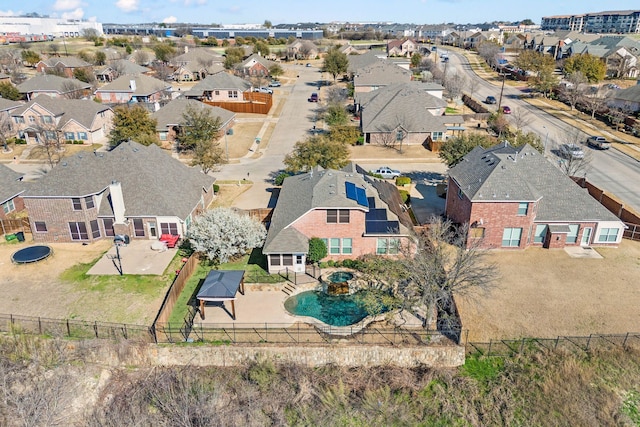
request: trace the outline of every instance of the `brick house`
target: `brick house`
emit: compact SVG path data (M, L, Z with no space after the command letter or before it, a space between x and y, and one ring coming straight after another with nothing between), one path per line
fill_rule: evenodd
M235 67L235 71L237 75L243 77L247 76L252 77L265 77L269 76L270 68L275 65L275 63L257 54L253 54Z
M414 53L418 53L419 49L418 43L414 39L410 38L399 40L391 40L387 42L387 56L398 56L411 57Z
M219 107L209 105L194 99L177 98L150 115L158 122L156 127L160 141L164 144L174 145L176 139L176 135L180 133L180 125L183 120L183 115L189 107L197 109L205 109L210 111L211 116L220 118L221 123L220 134L223 135L234 126L236 114Z
M0 186L0 220L7 219L13 215L24 210L24 203L21 196L26 188L26 183L22 182L23 175L0 163Z
M86 70L87 74L91 74L92 70L92 65L78 57L72 56L66 57L54 57L44 60L38 62L35 67L38 73L45 74L45 73L52 74L60 74L68 78L73 78L75 70L80 69Z
M566 246L616 246L620 243L625 226L622 222L537 151L528 145L517 150L506 143L487 149L476 147L449 171L445 214L456 223L470 225L468 245L478 243L485 248L499 248L522 249L532 246L548 248L562 248Z
M15 132L18 137L26 140L27 144L35 144L54 140L61 143L68 141L81 141L85 144L105 143L112 126L112 122L114 113L110 107L90 100L68 99L55 99L44 96L35 99L13 110L11 116Z
M119 145L109 152L80 153L66 158L46 175L31 185L23 195L29 218L34 240L40 242L91 242L105 238L111 239L116 235L128 235L133 239L158 239L161 234L184 235L194 217L208 206L214 198L213 185L215 179L168 156L160 147L153 145L146 147L130 140Z
M138 75L122 75L109 83L96 90L94 94L101 102L115 104L143 102L146 103L154 103L168 98L168 94L171 90L171 85L149 76L140 74Z
M454 126L462 124L463 120L462 116L451 115L443 116L447 103L442 98L443 87L434 83L408 82L391 84L371 92L356 93L354 97L356 109L360 111L360 125L366 142L387 145L407 144L411 145L424 144L431 146L434 141L444 141Z
M154 72L152 69L137 64L129 60L123 59L120 59L111 61L101 69L95 73L96 79L101 82L110 82L123 75L135 75L144 74L148 75Z
M87 97L91 94L91 85L73 78L67 78L54 75L37 75L25 81L17 86L19 92L25 96L27 100L31 100L38 96L44 95L55 98L72 98L77 99Z
M408 212L403 207L398 191L393 184L367 176L364 170L352 163L341 170L314 168L310 172L285 178L272 218L263 250L267 258L269 272L274 273L288 268L296 272L304 272L309 239L315 237L323 239L327 246L329 260L354 259L365 254L396 255L402 245L411 241L413 227Z
M319 54L319 49L316 44L309 40L303 40L299 39L292 42L291 44L287 45L287 57L289 60L302 59L312 59L316 58Z

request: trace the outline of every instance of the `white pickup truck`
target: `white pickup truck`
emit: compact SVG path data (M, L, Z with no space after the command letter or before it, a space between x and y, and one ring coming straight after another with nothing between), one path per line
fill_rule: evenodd
M603 150L605 149L609 149L611 145L604 137L598 136L591 136L586 141L588 146L595 148Z
M397 178L401 175L400 171L391 169L392 168L386 167L381 167L377 169L370 171L373 174L382 176L385 179Z

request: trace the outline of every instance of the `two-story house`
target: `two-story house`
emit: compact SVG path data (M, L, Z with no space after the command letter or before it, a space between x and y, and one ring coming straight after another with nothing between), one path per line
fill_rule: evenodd
M171 90L171 85L155 78L142 74L138 75L123 75L96 90L94 94L101 102L115 104L144 102L142 103L154 103L168 98L168 94Z
M35 144L47 141L57 141L63 143L69 141L81 141L85 144L106 143L108 134L112 128L113 112L110 107L90 100L70 99L54 99L43 95L11 111L11 117L16 135L20 138L25 139L28 144Z
M391 40L387 42L387 56L398 56L411 57L415 53L419 53L419 45L414 39L410 38L407 38L399 40Z
M380 60L355 71L353 79L354 93L369 92L374 91L382 87L395 83L411 82L412 78L411 72L385 60Z
M275 65L275 63L257 54L253 54L236 66L235 71L237 75L243 77L247 76L254 77L265 77L269 76L270 68Z
M412 244L412 223L394 184L368 177L363 170L352 163L341 170L325 169L317 167L306 173L285 178L274 212L263 250L263 254L267 255L268 270L272 273L287 269L297 272L304 272L310 239L314 237L323 239L328 249L327 259L333 260L352 259L368 254L396 256L405 247Z
M158 239L162 234L185 235L193 218L210 204L214 197L213 184L215 179L170 157L157 145L146 146L131 141L122 143L109 152L80 153L64 159L46 175L32 184L22 196L27 209L34 240L40 242L91 242L105 238L112 239L116 235L127 235L134 239Z
M522 249L532 246L548 248L562 248L566 246L617 246L622 238L625 225L615 216L537 151L527 144L519 150L505 143L486 149L477 146L449 171L445 214L454 222L469 225L468 246L478 245L485 248Z
M85 70L89 75L92 71L92 65L78 57L72 56L68 56L64 57L52 57L48 59L39 61L35 67L38 72L44 74L56 74L70 78L74 78L74 72L79 69Z

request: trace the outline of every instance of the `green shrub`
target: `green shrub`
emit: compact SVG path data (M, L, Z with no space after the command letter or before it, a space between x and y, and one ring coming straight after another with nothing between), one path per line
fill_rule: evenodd
M25 145L27 143L25 139L18 138L14 138L12 142L17 145Z
M283 183L284 179L290 176L290 174L285 172L278 174L275 179L274 184L277 186L281 186Z
M327 247L325 243L322 239L316 237L312 237L309 241L308 253L307 258L311 263L316 263L318 262L327 256Z
M364 145L365 143L364 136L360 136L360 138L359 136L356 142L356 145Z
M335 261L333 260L329 260L327 263L328 267L334 267L335 265Z
M374 173L369 172L366 174L372 177L380 179L384 179L382 175Z
M75 142L72 140L65 140L65 144L72 144Z
M410 195L408 191L406 190L399 190L400 195L404 204L409 204L410 202Z
M396 178L396 185L399 186L409 185L411 182L411 178L403 176L401 176Z
M73 144L77 145L81 145L85 143L84 142L83 140L75 140L74 139Z
M219 192L220 188L220 186L216 184L213 185L213 190L216 195Z

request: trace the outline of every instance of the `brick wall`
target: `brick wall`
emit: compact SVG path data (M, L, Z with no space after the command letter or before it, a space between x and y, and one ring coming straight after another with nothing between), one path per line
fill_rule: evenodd
M472 224L476 223L480 227L485 229L482 246L489 248L498 248L502 247L502 243L503 233L505 228L523 228L519 247L512 247L513 249L524 248L528 246L530 232L535 216L534 203L529 203L528 215L518 215L519 202L514 202L501 202L493 203L489 202L473 203L469 223Z
M16 197L12 199L14 204L15 209L7 214L4 213L4 209L0 206L0 220L4 219L8 219L12 217L12 215L13 215L25 209L24 200L20 197Z
M74 211L71 198L25 198L24 201L29 214L29 218L34 241L45 242L78 242L71 239L68 222L86 222L89 240L84 240L90 242L96 240L92 238L89 221L97 219L97 200L95 208L86 209L84 199L80 200L84 210ZM35 222L45 222L47 228L47 232L40 232L36 231Z

